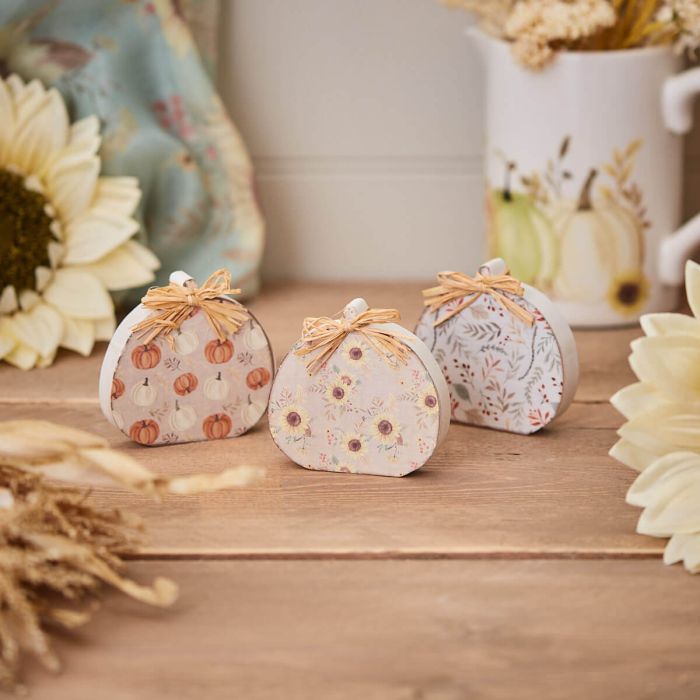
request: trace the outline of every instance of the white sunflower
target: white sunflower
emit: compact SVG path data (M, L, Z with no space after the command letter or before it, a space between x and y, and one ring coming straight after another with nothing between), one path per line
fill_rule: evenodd
M70 125L63 99L55 89L46 90L36 79L26 84L14 74L0 84L0 358L22 369L50 365L59 346L87 355L96 340L110 340L115 328L114 308L109 292L147 284L152 281L159 262L147 249L131 239L140 227L132 216L141 194L135 177L99 177L100 160L97 154L100 143L98 118L89 117Z
M664 559L668 564L683 560L687 569L694 573L700 572L700 265L690 261L686 264L686 290L693 317L676 313L649 314L642 317L641 326L647 336L633 341L630 365L640 381L625 388L612 397L611 402L628 419L618 431L620 439L610 452L613 457L641 473L628 492L627 502L645 508L637 527L639 533L660 537L670 537Z

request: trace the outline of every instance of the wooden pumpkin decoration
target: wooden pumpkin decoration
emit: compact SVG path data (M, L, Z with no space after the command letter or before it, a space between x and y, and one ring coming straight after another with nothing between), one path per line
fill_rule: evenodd
M197 387L199 382L196 375L191 372L187 372L178 376L173 383L174 392L179 396L185 396L192 393Z
M402 476L419 468L429 459L446 434L449 423L449 393L440 369L422 341L395 322L399 318L397 311L369 309L364 299L357 299L346 306L341 319L305 319L302 337L282 362L273 383L268 412L270 429L274 441L291 460L308 469L393 476Z
M171 274L171 283L166 287L149 290L142 303L127 316L117 329L105 355L100 376L100 401L102 410L108 420L131 439L143 445L159 445L239 436L256 424L266 411L274 368L272 351L264 331L255 317L231 297L229 278L217 272L200 288L183 272Z
M424 291L426 308L415 331L431 350L445 376L450 392L452 421L529 435L538 431L564 412L573 399L578 382L578 362L575 341L568 325L552 302L542 293L510 276L503 260L499 258L482 265L474 279L461 273L445 272L438 275L439 285Z

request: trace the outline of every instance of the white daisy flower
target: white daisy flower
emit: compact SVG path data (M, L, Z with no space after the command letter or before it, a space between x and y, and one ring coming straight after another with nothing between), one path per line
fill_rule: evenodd
M139 227L132 215L141 195L135 177L99 177L101 163L97 153L100 143L98 118L89 117L70 125L63 99L55 89L46 90L39 81L25 83L15 75L0 81L0 271L0 358L22 369L50 365L59 346L87 355L96 340L110 340L115 327L114 307L108 290L122 290L151 282L159 263L153 254L132 239Z

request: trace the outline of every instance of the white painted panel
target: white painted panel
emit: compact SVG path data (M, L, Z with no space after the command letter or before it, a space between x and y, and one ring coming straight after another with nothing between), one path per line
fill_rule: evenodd
M268 244L263 270L266 278L325 279L429 278L440 268L474 269L483 256L481 158L483 138L482 104L483 76L479 59L462 33L468 17L463 12L447 10L434 0L223 0L221 89L232 115L253 154L260 196L268 224ZM687 144L690 177L685 188L686 211L700 209L697 172L700 153L700 128Z

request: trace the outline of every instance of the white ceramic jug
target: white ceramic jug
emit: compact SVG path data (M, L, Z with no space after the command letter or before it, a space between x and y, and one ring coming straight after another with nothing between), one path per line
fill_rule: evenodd
M676 305L685 261L700 242L700 215L680 228L682 187L682 134L691 129L693 97L700 91L700 68L678 74L680 59L667 47L597 52L561 52L546 69L534 73L515 62L508 43L488 37L475 27L467 30L483 56L487 74L485 168L489 255L505 258L514 276L541 289L557 302L570 324L577 326L614 326L636 321L642 313L672 310Z

